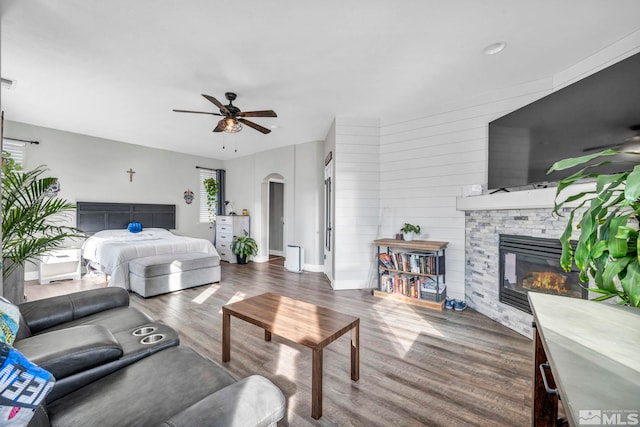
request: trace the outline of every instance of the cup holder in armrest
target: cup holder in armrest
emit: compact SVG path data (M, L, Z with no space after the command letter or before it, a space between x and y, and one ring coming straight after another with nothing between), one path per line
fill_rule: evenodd
M148 335L156 331L155 327L148 326L146 327L142 327L134 330L132 333L135 336L143 336Z
M162 334L151 334L153 335L148 335L142 338L140 341L143 344L149 345L150 344L154 344L162 340L166 337Z

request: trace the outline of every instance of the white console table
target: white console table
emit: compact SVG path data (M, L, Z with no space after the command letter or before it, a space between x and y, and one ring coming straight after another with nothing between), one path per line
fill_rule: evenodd
M53 281L71 279L81 279L81 248L59 248L51 251L46 255L42 256L40 260L39 273L39 284L47 284Z

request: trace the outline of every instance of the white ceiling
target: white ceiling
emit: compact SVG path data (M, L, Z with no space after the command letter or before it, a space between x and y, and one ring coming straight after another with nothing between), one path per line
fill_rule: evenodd
M276 0L245 0L238 2L203 0L2 0L1 55L2 77L18 80L15 90L1 90L5 119L120 141L215 158L227 159L282 146L324 139L335 116L372 117L394 120L474 95L551 76L640 29L640 0L483 0L336 0L314 1ZM245 110L274 109L279 117L253 120L266 127L275 127L268 136L247 127L237 135L212 133L218 118L210 115L174 113L172 108L216 112L217 108L200 95L209 94L224 102L227 90L239 94L234 104ZM500 55L484 56L481 49L495 41L507 41L507 47Z

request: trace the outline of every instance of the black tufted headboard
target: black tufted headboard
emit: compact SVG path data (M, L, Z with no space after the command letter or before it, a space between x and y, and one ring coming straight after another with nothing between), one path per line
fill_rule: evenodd
M79 202L77 202L76 225L77 228L87 233L93 233L108 229L126 229L128 224L132 221L137 221L141 223L144 228L154 228L175 229L176 206L165 204L145 204L123 203Z

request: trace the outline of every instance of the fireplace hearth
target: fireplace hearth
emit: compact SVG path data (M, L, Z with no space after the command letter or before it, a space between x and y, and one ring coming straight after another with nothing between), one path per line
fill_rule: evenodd
M499 238L500 270L500 282L499 301L531 314L527 296L527 292L540 292L577 298L587 298L587 290L579 283L579 273L577 269L567 272L560 267L560 260L562 249L559 240L526 236L500 234Z

